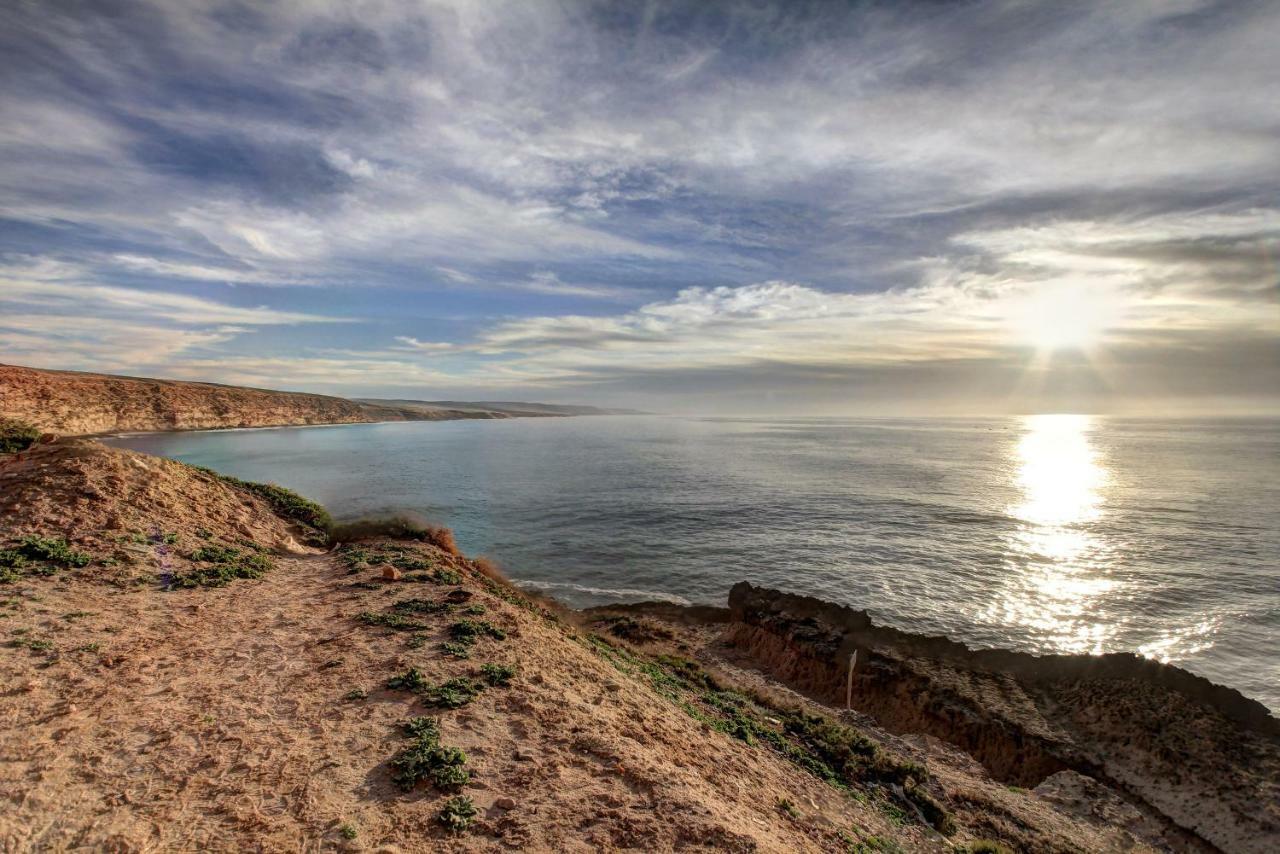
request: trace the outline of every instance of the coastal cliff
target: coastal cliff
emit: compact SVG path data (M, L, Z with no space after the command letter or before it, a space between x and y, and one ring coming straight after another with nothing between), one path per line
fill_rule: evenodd
M379 404L323 395L206 383L38 369L0 364L0 415L32 424L45 431L72 436L125 432L138 432L431 420L486 419L555 414L514 412L474 405L467 407Z
M994 776L1011 784L1032 788L1056 772L1071 770L1104 781L1163 814L1180 827L1226 851L1266 853L1280 849L1280 724L1263 705L1179 668L1129 654L1037 656L1004 650L975 650L946 638L917 635L874 624L867 613L812 598L744 584L733 586L724 640L788 683L829 702L843 704L848 693L855 708L895 733L925 733L958 746L982 762ZM856 652L857 662L850 681L849 663Z
M405 417L390 410L383 412L342 398L211 384L35 369L0 364L0 414L31 423L44 430L66 435L269 426L356 423Z
M0 780L12 803L0 816L0 841L7 849L220 850L295 848L299 841L340 850L674 850L794 852L1145 852L1169 849L1159 823L1090 777L1060 770L1033 791L1010 787L962 753L937 741L904 736L805 696L759 669L742 669L717 646L738 624L722 610L693 609L667 625L572 612L517 590L485 563L461 556L446 532L399 523L335 529L322 509L291 492L84 440L62 439L0 457L0 590L4 595L0 680L14 687L0 703ZM712 639L706 645L680 633L681 618ZM1171 850L1212 851L1191 836Z

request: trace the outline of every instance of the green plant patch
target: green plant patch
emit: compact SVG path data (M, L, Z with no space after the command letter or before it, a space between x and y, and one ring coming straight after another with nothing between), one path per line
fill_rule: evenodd
M441 643L440 650L447 654L460 659L470 659L472 643L455 642Z
M459 708L468 704L483 692L485 686L478 681L465 677L456 677L438 685L426 688L422 693L422 700L424 704L443 708Z
M409 719L401 723L401 728L406 736L417 739L426 738L435 739L437 743L440 735L438 721L432 717L418 716Z
M406 735L413 739L413 743L401 751L390 761L394 770L393 779L403 790L411 790L421 782L427 781L441 791L454 791L465 785L471 777L465 766L468 757L460 748L441 745L438 724L433 718L417 717L405 722L402 727Z
M483 680L489 685L495 687L507 687L518 671L517 665L501 665L488 663L481 666L480 670Z
M317 535L311 538L322 544L328 542L328 535L334 524L330 514L319 504L303 497L296 492L274 484L268 484L246 481L219 473L206 467L192 466L227 483L265 499L276 514L299 523L315 531Z
M461 832L467 829L473 822L478 812L472 800L465 796L454 796L446 801L437 817L440 824L455 832Z
M832 786L851 793L868 784L883 787L895 784L903 787L904 794L937 830L947 833L954 832L954 822L944 808L930 797L919 784L929 781L929 772L922 766L885 751L858 730L798 708L778 709L759 697L722 686L695 662L674 655L644 656L613 645L595 634L578 639L621 671L646 681L656 692L712 728L752 745L765 746ZM882 807L897 809L890 801L884 801Z
M387 685L389 689L410 691L416 693L426 690L430 685L425 676L415 667L410 669L388 680Z
M52 642L47 640L30 638L20 635L17 631L14 635L19 635L10 641L10 646L17 648L27 648L34 652L44 652L52 650L54 646Z
M33 561L44 561L61 567L80 568L88 565L92 560L92 556L85 552L74 549L69 545L66 539L61 537L47 538L34 535L29 535L20 540L16 549L23 557Z
M394 613L379 613L366 611L357 615L356 619L365 625L380 626L400 631L417 631L428 628L425 624L414 620L402 614Z
M270 558L255 552L247 553L240 549L223 545L210 544L201 547L187 556L198 565L184 573L172 573L160 577L167 590L225 586L235 579L257 579L275 568Z
M463 619L451 624L449 628L450 635L457 641L466 642L473 642L480 637L487 636L499 640L504 640L507 636L504 630L484 620Z
M31 424L13 419L0 418L0 452L5 454L18 453L27 449L38 440L41 434L40 429Z
M393 610L401 612L425 614L448 613L452 611L454 606L447 602L440 602L415 598L410 598L396 602L391 606Z

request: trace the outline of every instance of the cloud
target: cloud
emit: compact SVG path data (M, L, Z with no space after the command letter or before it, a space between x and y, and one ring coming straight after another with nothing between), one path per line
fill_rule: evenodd
M341 371L373 388L412 375L444 383L472 376L483 359L493 383L602 381L649 392L651 377L699 376L703 396L736 386L727 376L867 378L872 367L907 382L893 367L961 359L996 378L1020 368L1015 306L1034 291L1072 291L1107 310L1107 344L1136 364L1189 345L1256 358L1264 349L1232 350L1236 338L1274 335L1280 139L1273 46L1280 37L1280 9L1262 2L788 4L779 2L614 4L373 2L256 5L149 2L116 8L16 7L0 37L0 251L76 270L74 279L11 276L0 288L26 313L150 321L170 335L172 365L242 358L243 336L215 329L288 329L269 343L275 353L300 359L327 347L379 354L383 341L405 358L432 358L433 374L413 374L384 352ZM334 344L331 315L369 319ZM1276 369L1264 360L1239 366L1262 384Z

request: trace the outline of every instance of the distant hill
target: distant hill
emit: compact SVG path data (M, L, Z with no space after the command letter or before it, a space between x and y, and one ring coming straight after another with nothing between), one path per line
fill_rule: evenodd
M118 432L140 432L425 420L447 420L608 414L611 410L526 403L506 404L407 401L353 400L332 396L209 383L37 369L0 364L0 416L31 423L43 430L64 435L88 435Z
M582 405L568 405L505 401L428 401L404 399L355 398L357 402L374 406L421 411L447 411L489 413L496 413L509 417L572 416L645 414L637 410L614 408L605 408Z

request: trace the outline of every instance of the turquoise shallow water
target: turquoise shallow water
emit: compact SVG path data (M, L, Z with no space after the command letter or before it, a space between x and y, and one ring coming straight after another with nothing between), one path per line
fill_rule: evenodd
M994 419L710 419L639 416L410 423L132 436L113 443L208 466L241 478L276 481L324 503L340 518L409 510L453 527L465 551L495 557L513 578L577 605L655 598L722 604L729 586L742 579L866 608L881 622L918 632L941 633L972 644L1038 651L1136 651L1181 665L1280 709L1280 420L1164 421L1055 416Z

